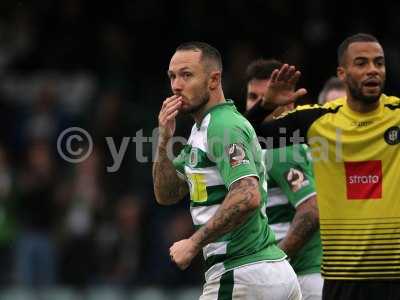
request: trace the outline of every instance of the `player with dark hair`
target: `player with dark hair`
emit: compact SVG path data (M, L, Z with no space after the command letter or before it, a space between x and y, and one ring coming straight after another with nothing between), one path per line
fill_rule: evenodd
M232 101L225 99L221 83L222 65L220 57L216 49L204 43L194 42L179 46L170 61L168 72L173 95L164 101L159 116L159 126L160 132L157 150L157 158L153 166L154 189L157 202L164 205L170 205L182 199L186 194L190 193L190 211L196 230L191 237L174 243L170 249L171 260L181 269L186 269L197 254L202 250L206 265L205 283L201 300L224 299L301 299L301 293L296 276L283 251L276 246L274 234L268 226L265 211L266 199L265 172L260 146L253 128L249 123L236 109ZM177 158L172 161L168 156L167 148L173 137L175 129L175 118L178 113L190 113L195 121L188 141Z
M269 60L259 59L250 63L246 69L245 78L247 86L246 103L246 110L251 109L257 102L261 100L265 92L265 88L272 73L275 69L279 69L283 64L277 60L273 59ZM294 106L291 102L289 105Z
M296 132L310 145L316 181L320 219L320 230L323 249L323 259L321 272L324 277L323 299L398 299L400 294L400 234L400 205L397 188L400 175L400 98L382 94L386 76L384 51L376 38L368 34L357 34L348 38L339 46L337 76L346 86L346 97L320 106L300 106L279 120L258 126L258 133L278 139L282 138L277 129L284 126L288 136ZM248 116L254 122L260 121L274 106L293 102L297 97L306 94L305 89L295 90L295 85L301 73L292 66L285 65L280 69L273 72L269 86L263 101L254 107Z
M279 245L290 258L290 262L298 277L304 300L317 300L322 298L322 292L323 280L320 274L320 268L322 253L321 243L319 235L319 219L313 172L307 144L264 150L267 168L268 180L268 198L266 210L270 227L275 233ZM264 97L272 73L275 69L279 69L283 64L276 60L258 59L249 64L246 70L247 88L246 108L248 110ZM291 103L276 109L274 114L284 113L293 108L295 104Z

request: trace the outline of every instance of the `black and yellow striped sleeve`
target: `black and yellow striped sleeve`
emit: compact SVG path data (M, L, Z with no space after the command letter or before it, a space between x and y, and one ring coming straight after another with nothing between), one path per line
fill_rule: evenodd
M266 110L261 107L258 102L252 109L248 111L245 115L255 129L258 136L266 138L272 138L274 148L291 145L299 143L307 143L307 134L309 129L314 122L325 114L333 111L329 108L325 108L319 105L308 105L300 106L284 115L272 121L262 123L262 120L273 111ZM284 138L285 145L283 145L283 140ZM335 110L339 108L338 106Z

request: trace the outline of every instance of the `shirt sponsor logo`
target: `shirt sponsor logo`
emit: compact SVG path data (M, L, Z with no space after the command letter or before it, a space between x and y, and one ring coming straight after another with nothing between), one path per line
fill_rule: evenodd
M304 173L300 170L293 168L292 168L287 172L285 174L286 180L291 188L292 191L295 192L299 191L301 188L309 185L309 180L306 179Z
M384 138L387 144L391 145L395 145L400 143L400 127L394 126L387 129L384 134Z
M345 162L346 183L347 191L347 198L351 200L358 199L378 199L382 198L382 165L381 161L377 160L371 160L373 161L353 162Z
M228 153L230 165L233 167L246 163L250 163L249 162L248 160L245 160L245 152L242 145L240 144L230 144L228 147Z
M375 175L361 176L354 175L349 177L349 183L352 184L360 184L360 183L364 184L379 183L379 176Z

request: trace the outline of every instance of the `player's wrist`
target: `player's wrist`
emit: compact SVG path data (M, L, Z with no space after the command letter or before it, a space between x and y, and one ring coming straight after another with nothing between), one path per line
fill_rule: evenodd
M161 138L160 136L158 143L158 148L162 150L166 150L168 145L168 143L170 139L171 138Z
M193 235L188 239L192 242L192 244L193 248L197 251L199 251L202 247L202 245L200 241L196 238L195 234Z
M168 145L168 144L172 137L166 134L163 134L161 131L160 134L158 138L158 147L164 149L166 149Z
M161 144L162 146L166 146L171 138L172 138L173 134L170 133L168 129L160 126L159 129L158 140L158 144Z
M269 97L263 97L265 98L261 99L260 104L261 107L266 110L272 110L276 109L279 105L274 103L273 99L267 98Z

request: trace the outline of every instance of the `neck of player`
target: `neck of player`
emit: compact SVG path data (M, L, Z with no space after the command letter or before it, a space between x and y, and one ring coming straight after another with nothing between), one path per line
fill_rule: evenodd
M347 101L348 105L350 108L352 110L359 113L366 113L371 112L375 110L379 107L380 102L379 99L377 101L370 103L365 103L364 101L357 99L352 98L351 96L347 95Z
M203 119L206 113L213 107L217 105L225 102L225 99L224 94L222 88L218 88L218 89L210 93L210 98L206 105L205 105L197 111L194 113L192 115L196 123L199 125Z

